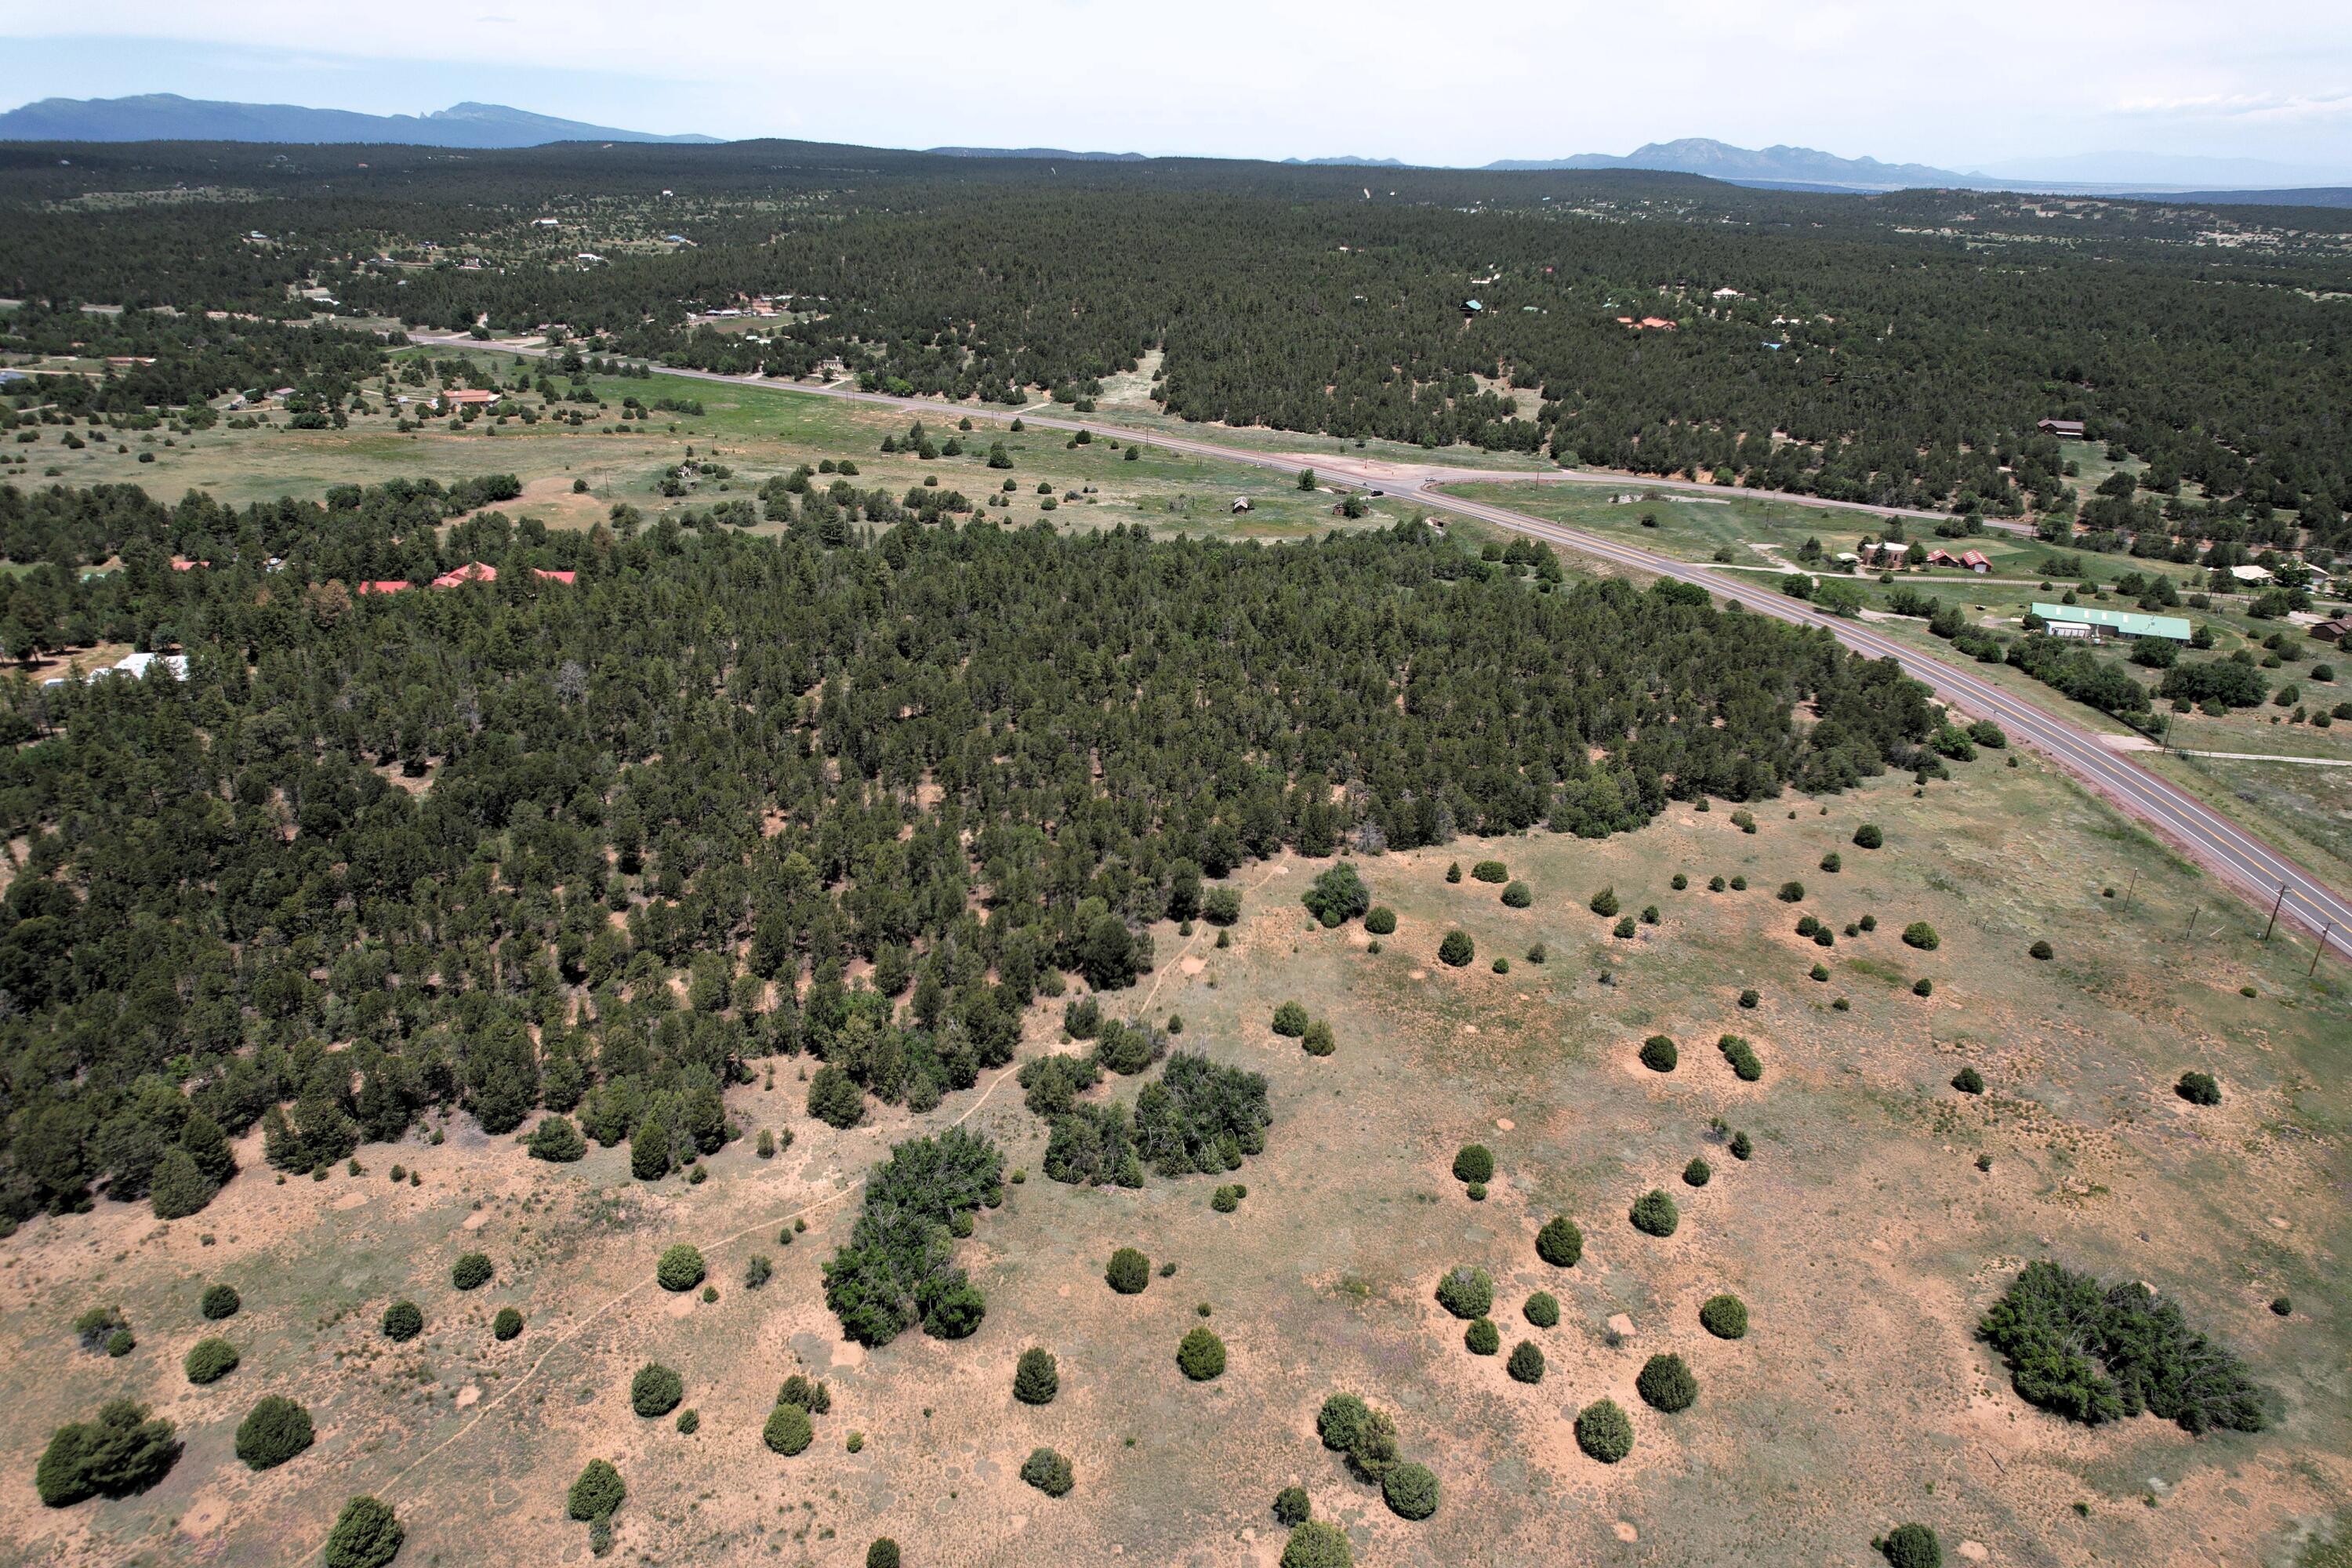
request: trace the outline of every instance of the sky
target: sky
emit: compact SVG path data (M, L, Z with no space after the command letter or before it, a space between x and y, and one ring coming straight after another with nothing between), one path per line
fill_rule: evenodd
M70 6L0 5L0 109L44 97L108 97L146 92L414 114L470 99L642 131L795 138L899 147L962 144L1263 157L1359 154L1445 165L1633 149L1645 142L1707 136L1747 147L1785 143L1969 171L2121 149L2175 155L2258 159L2352 177L2352 6L2342 0L1654 0L1645 7L1566 0L1465 11L1392 0L1003 0L994 5L908 0L778 5L772 0L451 0L426 5L319 5L315 0L82 0Z

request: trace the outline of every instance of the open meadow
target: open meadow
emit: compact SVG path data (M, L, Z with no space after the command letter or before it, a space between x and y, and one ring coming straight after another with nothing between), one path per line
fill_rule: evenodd
M727 1099L743 1136L704 1162L698 1184L634 1183L623 1148L551 1165L456 1117L317 1180L273 1178L250 1139L240 1175L198 1216L167 1224L126 1205L27 1225L0 1247L0 1333L14 1420L0 1443L0 1563L37 1564L308 1563L345 1494L369 1491L398 1507L413 1562L587 1561L587 1528L564 1518L564 1488L592 1458L619 1468L618 1561L854 1564L885 1533L915 1563L1274 1563L1276 1491L1296 1483L1371 1563L1865 1563L1874 1532L1927 1521L1969 1563L2293 1563L2352 1489L2343 1256L2352 1238L2340 1052L2352 1019L2340 971L2304 977L2311 954L2039 764L1989 753L1919 794L1898 774L1842 796L1759 804L1749 834L1720 805L1599 842L1542 833L1355 860L1394 931L1321 928L1298 900L1324 863L1286 857L1237 870L1239 921L1155 930L1159 964L1105 1011L1183 1028L1178 1045L1267 1075L1274 1120L1233 1213L1216 1211L1209 1175L1087 1188L1044 1176L1045 1130L1006 1067L920 1116L882 1106L845 1133L803 1113L803 1059L768 1058ZM2085 1427L2026 1405L1975 1327L2021 1267L2039 1259L2154 1288L2275 1397L2270 1430L2193 1436L2150 1415ZM1015 1175L958 1252L989 1305L970 1339L907 1334L870 1352L841 1337L819 1278L888 1143L955 1124L998 1139ZM153 1490L59 1513L39 1507L28 1481L49 1429L120 1393L179 1423L188 1451ZM1394 1415L1402 1453L1438 1477L1435 1516L1408 1523L1316 1441L1317 1407L1343 1390ZM263 1393L299 1398L318 1424L313 1449L255 1474L231 1455L233 1430ZM1456 1265L1486 1271L1502 1345L1537 1344L1541 1381L1517 1382L1433 1297ZM781 1458L761 1440L780 1382L797 1373L829 1385L806 1452ZM1613 1466L1580 1453L1573 1417L1604 1396L1632 1413L1633 1451ZM631 1375L649 1361L677 1369L694 1423L631 1413ZM1697 1399L1671 1415L1643 1403L1635 1375L1659 1352L1685 1358ZM119 1306L138 1343L119 1359L79 1349L72 1320L98 1304ZM656 1256L682 1240L700 1247L715 1300L656 1285ZM1060 1396L1040 1407L1013 1399L1014 1360L1034 1345L1058 1358ZM1228 1347L1223 1376L1192 1383L1176 1366L1178 1341L1203 1323ZM1022 1484L1023 1458L1043 1444L1070 1458L1076 1486L1058 1500ZM194 1387L181 1358L210 1332L237 1347L236 1371ZM1020 1060L1069 1049L1057 1002L1028 1013ZM1295 999L1337 1044L1318 1058L1268 1026ZM1538 1257L1537 1230L1564 1214L1585 1238L1570 1268ZM1139 1295L1106 1288L1105 1260L1132 1245L1155 1266ZM1635 1230L1627 1208L1651 1188L1680 1205L1671 1237ZM1721 1292L1745 1300L1747 1336L1713 1338L1698 1310ZM1491 857L1533 893L1518 910L1461 868ZM1481 1203L1450 1168L1474 1142L1495 1161ZM395 1299L422 1308L423 1333L396 1344L376 1323ZM1715 1047L1728 1033L1751 1041L1761 1078L1745 1082ZM241 1292L242 1311L207 1324L197 1298L215 1281ZM494 1266L486 1287L453 1289L452 1263L477 1249ZM2192 1106L2173 1087L2190 1069L2219 1079L2221 1104ZM1440 938L1458 928L1476 949L1465 966L1439 963ZM1791 930L1808 912L1845 933L1823 948ZM1671 1072L1638 1058L1659 1034L1681 1047ZM1633 923L1630 937L1590 906L1605 888ZM1525 1315L1535 1291L1559 1300L1556 1327ZM755 1130L792 1135L772 1160L754 1152ZM1941 934L1931 952L1897 935L1920 920ZM490 1320L511 1305L523 1328L501 1342Z

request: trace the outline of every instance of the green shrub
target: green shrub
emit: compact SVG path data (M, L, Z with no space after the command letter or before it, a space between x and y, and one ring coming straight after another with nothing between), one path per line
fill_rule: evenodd
M509 1305L501 1308L493 1319L493 1331L495 1338L501 1342L510 1341L519 1336L524 1327L524 1319L519 1310Z
M118 1308L110 1307L93 1307L79 1316L72 1327L84 1352L97 1353L105 1351L115 1335L127 1331L127 1322Z
M2212 1075L2200 1071L2192 1070L2184 1073L2176 1086L2176 1093L2183 1100L2196 1105L2209 1107L2220 1104L2221 1096L2218 1081Z
M1874 931L1877 925L1876 917L1873 914L1865 914L1855 923L1859 931L1865 933Z
M1912 988L1914 994L1922 997L1931 996L1934 989L1933 982L1930 978L1923 977L1916 982Z
M1125 1295L1139 1294L1147 1286L1150 1276L1149 1258L1133 1247L1122 1247L1113 1252L1106 1270L1106 1280L1114 1291Z
M1951 1087L1964 1094L1978 1095L1983 1093L1987 1084L1980 1072L1972 1066L1965 1066L1950 1079Z
M1281 1003L1275 1011L1272 1021L1273 1033L1280 1037L1296 1038L1304 1035L1309 1024L1308 1015L1302 1005L1294 1000Z
M383 1336L397 1342L404 1342L416 1337L422 1331L424 1324L420 1310L412 1301L401 1300L387 1306L382 1317L380 1326Z
M589 1461L572 1484L567 1497L568 1518L583 1522L610 1519L625 1499L625 1487L615 1467L608 1460L597 1458Z
M1456 1266L1440 1278L1435 1293L1437 1300L1455 1318L1467 1321L1486 1317L1491 1309L1493 1299L1492 1279L1483 1268L1468 1266Z
M1347 1452L1352 1447L1371 1416L1371 1410L1359 1395L1340 1392L1328 1396L1318 1410L1317 1420L1318 1437L1327 1448L1336 1452Z
M2029 956L2037 961L2050 961L2054 955L2054 951L2051 943L2045 940L2037 940L2029 950Z
M1612 917L1618 914L1620 907L1618 899L1612 886L1605 888L1591 897L1589 906L1593 913L1603 918Z
M1452 1167L1454 1176L1459 1181L1469 1183L1485 1183L1492 1180L1495 1173L1495 1163L1491 1151L1483 1144L1471 1143L1461 1146L1454 1157Z
M1673 1071L1678 1064L1678 1050L1675 1041L1670 1037L1663 1035L1654 1035L1646 1039L1640 1051L1640 1059L1644 1066L1658 1073L1667 1073Z
M1921 951L1934 951L1940 946L1940 938L1933 926L1923 920L1907 924L1901 935L1905 943Z
M1452 967L1462 967L1469 963L1475 956L1475 945L1468 933L1458 929L1449 931L1441 943L1438 955L1442 962Z
M1805 890L1801 881L1790 880L1783 883L1778 890L1777 896L1780 901L1790 903L1801 902L1805 895Z
M1737 1340L1745 1337L1748 1327L1748 1309L1740 1299L1729 1293L1718 1293L1703 1303L1699 1312L1700 1322L1708 1333L1719 1339Z
M1365 915L1364 923L1367 932L1376 936L1382 936L1393 933L1396 928L1396 918L1393 910L1385 906L1373 906Z
M1496 1354L1500 1345L1499 1329L1488 1319L1481 1316L1471 1322L1465 1331L1464 1343L1472 1354L1482 1356Z
M1308 1025L1301 1040L1302 1047L1307 1054L1319 1058L1328 1057L1336 1051L1336 1043L1330 1026L1327 1021L1318 1020Z
M184 1371L190 1383L199 1385L207 1385L225 1376L239 1364L239 1353L227 1340L216 1337L207 1337L197 1342L187 1352L184 1360Z
M1279 1568L1354 1568L1352 1547L1348 1536L1338 1527L1328 1522L1309 1520L1297 1524L1286 1540L1279 1562Z
M1717 1047L1740 1080L1751 1082L1760 1079L1762 1073L1761 1064L1747 1039L1736 1034L1726 1034L1719 1038Z
M1760 999L1759 993L1755 989L1749 988L1742 991L1738 999L1738 1004L1741 1008L1752 1010L1758 1006Z
M1614 1401L1604 1398L1588 1405L1575 1417L1574 1431L1579 1447L1588 1457L1605 1464L1615 1464L1629 1455L1634 1440L1631 1420Z
M1294 1527L1305 1521L1309 1516L1311 1507L1308 1496L1303 1487L1286 1486L1277 1493L1273 1505L1273 1512L1278 1522L1286 1527Z
M1943 1558L1939 1539L1930 1527L1917 1523L1905 1523L1876 1543L1892 1568L1941 1568Z
M1541 1227L1537 1236L1536 1249L1545 1262L1559 1268L1573 1268L1580 1259L1583 1239L1580 1228L1566 1215L1555 1215Z
M575 1163L584 1156L586 1145L583 1136L569 1116L549 1115L534 1129L526 1147L530 1157L551 1163Z
M1706 1186L1711 1179L1712 1168L1703 1157L1695 1156L1686 1165L1683 1173L1683 1178L1685 1184L1695 1188Z
M772 1411L763 1426L762 1441L771 1451L784 1457L797 1456L808 1448L814 1438L814 1426L807 1411L794 1404L779 1404Z
M811 1116L843 1131L856 1125L865 1116L865 1090L840 1065L829 1063L820 1068L812 1077L806 1099L806 1109Z
M1488 1189L1485 1184L1474 1182L1466 1184L1465 1190L1465 1195L1471 1202L1484 1202L1488 1194Z
M898 1543L890 1537L880 1537L869 1544L866 1559L866 1568L901 1568L901 1553ZM1129 447L1129 457L1133 457L1135 448Z
M1852 840L1856 846L1867 849L1878 849L1884 845L1884 836L1880 827L1874 824L1864 824L1857 827Z
M1438 1479L1425 1466L1413 1462L1404 1462L1392 1467L1381 1479L1382 1500L1399 1517L1411 1521L1425 1520L1434 1514L1439 1505L1440 1490Z
M489 1281L493 1274L493 1264L486 1254L478 1251L463 1254L452 1268L452 1284L460 1291L472 1290Z
M1824 855L1820 863L1820 869L1827 873L1835 874L1842 872L1842 859L1838 852L1832 851Z
M241 1297L235 1288L224 1283L217 1283L207 1288L201 1298L200 1311L205 1320L216 1321L235 1316L241 1309Z
M1559 1320L1559 1308L1557 1299L1549 1292L1538 1290L1529 1294L1523 1306L1523 1314L1528 1322L1541 1328L1549 1329L1557 1326Z
M1673 890L1679 891L1687 889L1688 884L1688 879L1685 873L1676 872L1672 879L1670 885Z
M1729 1149L1734 1157L1744 1162L1749 1159L1752 1153L1752 1143L1748 1134L1743 1131L1735 1132L1729 1143Z
M1073 1489L1074 1478L1070 1460L1053 1448L1041 1447L1033 1450L1021 1467L1020 1475L1024 1481L1048 1496L1057 1498L1066 1495Z
M1652 1189L1635 1200L1630 1212L1630 1219L1635 1228L1654 1237L1671 1237L1678 1226L1679 1219L1678 1210L1672 1198L1661 1190Z
M1533 1384L1541 1382L1547 1368L1543 1351L1531 1341L1521 1341L1514 1348L1507 1363L1507 1370L1513 1379L1523 1384Z
M1620 917L1612 930L1612 936L1620 940L1633 938L1636 933L1636 921L1633 915L1624 915Z
M1370 898L1352 862L1343 860L1319 874L1301 900L1325 928L1334 928L1368 911Z
M1830 973L1824 965L1816 963L1810 971L1810 978L1816 982L1825 982L1831 978Z
M1747 888L1747 880L1743 875L1735 875L1730 879L1729 887L1733 891L1744 891ZM1746 831L1753 832L1752 824Z
M397 1555L405 1533L392 1507L371 1496L357 1496L347 1500L327 1539L322 1558L324 1568L383 1568Z
M1530 907L1532 902L1531 889L1526 882L1516 880L1507 885L1500 895L1500 900L1505 906L1515 909L1525 909Z
M2088 1425L2148 1411L2195 1434L2217 1427L2252 1433L2271 1425L2273 1402L2234 1355L2188 1327L2179 1307L2134 1282L2104 1289L2097 1279L2042 1260L2029 1265L1987 1313L1977 1331L2006 1360L2016 1393L2032 1404Z
M1176 1361L1184 1376L1194 1382L1211 1381L1221 1375L1226 1367L1226 1352L1223 1341L1206 1326L1196 1326L1184 1336L1179 1345Z
M1490 884L1501 884L1508 879L1508 871L1504 862L1493 859L1485 859L1474 864L1470 874L1476 880Z
M1449 863L1444 879L1449 885L1457 884L1462 880L1462 870L1457 861Z
M649 1363L639 1369L634 1376L630 1387L630 1399L633 1410L641 1417L653 1418L667 1415L681 1404L683 1394L683 1382L679 1373L661 1363Z
M829 1386L821 1380L813 1380L801 1373L793 1373L780 1385L776 1404L793 1405L814 1415L829 1413L831 1407Z
M1032 1347L1024 1351L1018 1360L1013 1385L1014 1397L1023 1404L1035 1405L1050 1405L1059 1392L1057 1362L1052 1353L1041 1348Z
M699 1411L694 1407L688 1407L680 1412L676 1418L675 1428L681 1435L691 1436L699 1430Z
M1226 886L1209 889L1202 898L1202 915L1212 926L1228 927L1238 921L1241 902L1239 890Z
M1669 1352L1650 1356L1637 1376L1636 1390L1643 1401L1658 1410L1672 1414L1687 1408L1697 1397L1697 1384L1679 1354Z
M702 1282L706 1274L705 1261L699 1250L691 1245L680 1243L667 1248L657 1259L656 1280L663 1289L675 1293L689 1290Z
M63 1508L92 1496L120 1497L147 1490L167 1475L182 1451L172 1422L160 1418L150 1419L148 1408L126 1398L103 1405L94 1421L68 1424L56 1429L37 1463L35 1477L37 1491L47 1507Z
M261 1398L240 1424L235 1435L235 1454L254 1471L266 1471L288 1461L314 1445L315 1434L312 1420L305 1406L289 1398L273 1394Z

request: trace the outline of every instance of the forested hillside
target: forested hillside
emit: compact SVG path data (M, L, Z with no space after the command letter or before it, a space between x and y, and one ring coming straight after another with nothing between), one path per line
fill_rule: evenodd
M271 1161L302 1172L404 1131L425 1106L457 1103L499 1132L541 1104L578 1114L589 1136L683 1153L727 1135L715 1092L760 1055L813 1052L876 1096L924 1107L1010 1057L1021 1007L1075 972L1099 991L1123 987L1153 963L1149 924L1200 911L1203 884L1286 845L1313 857L1536 827L1600 836L1640 826L1669 798L1832 789L1915 760L1932 719L1920 688L1812 633L1711 608L1695 589L1556 584L1517 566L1482 563L1422 525L1286 549L908 521L828 548L839 508L784 496L785 534L759 538L692 519L560 535L489 514L433 535L446 493L411 486L229 513L199 497L166 510L135 491L0 490L0 525L14 538L110 542L127 564L102 577L37 566L16 592L89 635L189 653L189 675L8 689L0 812L24 849L0 910L0 1206L16 1217L103 1194L186 1212L226 1174L221 1139L268 1116ZM499 566L497 583L355 598L346 584L479 560Z
M1331 170L1198 162L1060 165L771 142L704 149L552 148L452 159L415 149L77 149L70 167L29 148L0 152L0 292L44 299L307 316L298 286L327 291L338 310L444 329L565 330L680 364L793 376L838 368L889 389L1015 403L1045 395L1080 404L1159 352L1153 396L1183 418L1550 453L1565 461L1713 477L1826 496L2008 514L2063 508L2064 464L2034 422L2061 416L2149 461L2158 489L2187 484L2266 537L2284 510L2325 546L2344 547L2352 434L2334 413L2352 401L2351 247L2343 214L1943 192L1864 198L1751 191L1668 174ZM782 295L793 308L759 332L714 331L693 312Z

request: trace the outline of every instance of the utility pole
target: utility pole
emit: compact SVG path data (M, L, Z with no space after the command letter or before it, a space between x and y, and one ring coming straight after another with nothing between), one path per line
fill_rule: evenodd
M2307 972L2307 979L2315 975L2315 968L2320 955L2324 953L2333 929L2331 921L2326 926L2316 945L2313 961Z
M2282 883L2262 940L2267 942L2274 927L2276 917L2282 905L2286 887Z
M2192 907L2192 915L2185 937L2192 937L2197 921L2201 912L2201 906Z
M2133 900L2136 895L2136 889L2137 871L2136 867L2133 871L2130 885L2128 889L2125 908L2126 913L2129 911Z

